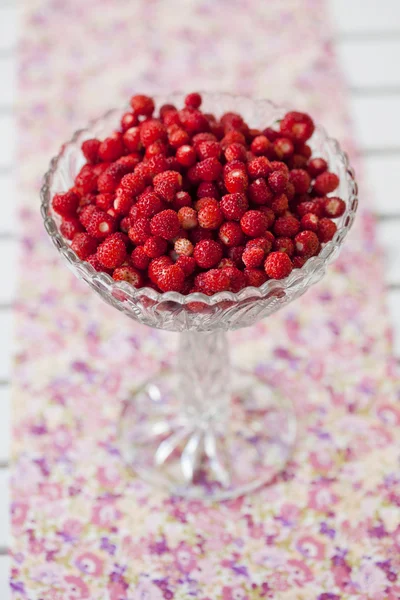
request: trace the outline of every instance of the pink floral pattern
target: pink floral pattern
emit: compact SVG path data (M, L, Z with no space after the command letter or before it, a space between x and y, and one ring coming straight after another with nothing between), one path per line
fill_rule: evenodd
M344 87L329 40L331 33L323 2L315 0L249 0L188 0L182 2L103 0L31 0L25 3L20 51L19 186L23 237L17 323L17 351L14 376L14 430L12 486L12 587L14 600L150 599L251 600L263 598L337 600L358 598L380 600L400 599L400 541L399 410L396 365L391 356L391 334L386 316L382 266L375 240L373 219L363 207L343 254L326 278L303 298L252 329L233 334L234 358L294 399L302 427L292 463L273 485L240 499L214 506L173 498L147 486L125 470L116 448L116 425L121 403L132 387L173 355L177 336L145 328L107 307L68 271L46 237L38 213L38 190L43 172L59 144L90 117L122 102L131 91L150 92L175 88L228 90L269 97L310 110L352 151L351 128L347 118Z

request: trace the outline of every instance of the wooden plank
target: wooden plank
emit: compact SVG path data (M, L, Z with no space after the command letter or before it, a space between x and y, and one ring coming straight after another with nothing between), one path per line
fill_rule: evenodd
M2 600L10 600L11 596L10 585L9 581L10 575L10 558L7 556L0 556L0 582L1 596Z
M9 386L4 386L0 388L0 465L4 465L8 464L10 457L10 453L11 411L10 388Z
M9 381L11 368L11 354L10 350L12 349L12 315L11 310L0 311L0 330L1 334L0 339L0 381Z
M0 145L0 166L9 168L13 163L15 155L15 139L16 135L15 130L15 124L13 116L8 114L4 115L0 114L0 139L2 142ZM7 139L7 143L3 142Z
M384 150L388 148L398 149L400 152L400 113L399 108L400 100L400 96L374 97L354 97L350 98L350 106L355 128L356 139L361 150L367 151L376 150Z
M339 41L336 45L337 54L349 86L350 90L370 93L372 89L381 94L392 93L400 89L400 69L398 65L400 57L400 36L398 40L393 39L363 40L354 42L347 40Z
M328 4L333 19L336 25L336 30L338 35L347 37L360 35L364 35L371 32L375 33L395 33L400 32L400 3L396 0L363 0L330 0Z
M0 222L0 236L6 234L15 234L16 212L16 198L14 177L12 173L0 174L0 200L2 208L2 216Z
M0 267L5 285L0 286L0 308L9 305L11 305L14 299L16 285L17 269L16 270L18 245L17 240L8 239L2 240L0 237Z
M0 549L8 548L10 535L9 510L9 504L10 500L9 489L9 473L8 469L1 469L0 472Z

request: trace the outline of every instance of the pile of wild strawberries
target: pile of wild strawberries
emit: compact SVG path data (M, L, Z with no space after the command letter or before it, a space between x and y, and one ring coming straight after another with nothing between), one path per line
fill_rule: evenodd
M143 95L132 96L130 103L132 110L123 115L120 128L104 140L88 139L81 145L86 162L75 178L75 185L68 192L56 194L52 201L53 210L62 217L60 231L80 259L118 280L127 281L137 288L148 286L162 292L173 291L182 293L201 292L209 295L226 290L237 292L247 286L260 286L268 279L282 279L319 252L322 245L332 239L337 228L333 220L345 212L345 202L337 197L328 196L340 184L337 175L329 171L325 159L311 156L311 148L306 142L313 135L314 125L309 115L299 112L288 112L275 128L268 127L262 131L250 128L239 114L228 112L219 119L200 110L202 99L198 92L187 95L182 110L167 104L161 107L156 118L153 99Z

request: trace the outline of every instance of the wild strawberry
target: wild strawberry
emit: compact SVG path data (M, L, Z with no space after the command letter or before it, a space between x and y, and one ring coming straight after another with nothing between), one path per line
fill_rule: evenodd
M150 218L162 210L163 210L164 206L161 200L157 194L153 192L143 192L139 197L136 204L137 215L141 217Z
M221 140L220 143L221 147L223 151L230 145L233 143L238 143L244 145L246 144L246 140L245 137L240 131L236 130L229 130Z
M145 253L143 246L137 246L133 251L131 255L131 260L132 266L138 269L142 270L146 270L149 265L150 261L150 257Z
M68 218L64 219L60 226L60 232L66 239L71 240L75 237L76 234L85 231L81 223L77 218L73 217Z
M179 119L183 126L186 131L191 135L201 132L207 131L209 129L209 125L207 120L203 113L198 110L186 107L178 112Z
M318 227L319 217L316 215L312 213L307 213L301 218L300 222L300 226L301 230L309 230L314 232L318 232Z
M200 227L213 230L218 229L222 222L223 222L224 216L219 206L213 206L209 204L200 210L199 211L197 216L198 218L198 223Z
M248 186L248 178L246 173L241 169L234 169L226 174L224 177L224 183L227 190L231 193L241 193L245 192Z
M111 136L102 141L98 149L98 155L100 159L104 162L114 162L124 154L124 146L123 142L122 135L118 133Z
M121 180L120 184L120 188L131 195L132 198L136 197L144 191L145 187L145 180L140 174L135 171L134 173L130 173L124 176Z
M307 261L309 257L294 256L292 261L293 267L294 268L302 268Z
M297 142L296 145L296 152L301 155L305 157L307 160L310 159L311 155L312 155L312 151L311 147L307 144L299 142Z
M85 261L89 263L97 272L105 272L111 275L112 271L112 270L107 269L99 262L96 254L92 254L86 258Z
M180 190L182 186L182 175L178 172L168 170L156 175L153 180L154 189L157 193L157 188L160 184L167 183L172 185L176 191Z
M189 207L182 207L178 212L178 217L180 225L183 229L188 230L195 228L198 224L197 213L193 208Z
M139 121L138 120L137 116L130 112L126 112L121 118L120 125L121 123L121 128L123 132L127 131L130 128L137 125Z
M247 268L256 268L262 265L265 257L265 253L261 247L253 246L255 247L249 247L245 249L242 255L242 260Z
M287 160L291 156L292 156L294 151L294 147L293 143L289 138L281 137L276 139L273 143L273 149L276 156L279 160Z
M98 245L98 241L87 233L77 233L72 241L71 248L77 255L81 260L85 260L85 259L96 251Z
M150 117L153 113L155 107L152 98L144 95L135 95L131 98L130 103L133 109L134 114L139 116L143 116Z
M178 111L176 109L172 109L165 112L165 113L162 118L163 124L168 128L173 126L177 126L181 127L182 125L181 120L180 120Z
M248 191L248 195L250 199L254 204L261 205L270 205L273 198L273 194L263 178L258 178L249 185Z
M300 154L295 153L295 154L288 159L287 158L287 163L291 170L292 169L306 169L307 167L308 162L307 158Z
M145 254L150 258L157 258L165 254L167 250L168 245L165 239L158 236L151 236L144 242L143 249Z
M202 240L195 245L194 251L193 255L199 267L206 269L211 268L218 264L222 257L223 253L221 244L213 240Z
M289 169L287 165L284 162L275 160L270 162L272 170L273 171L280 171L284 172L288 177L289 175Z
M242 244L244 240L243 232L241 226L236 222L232 221L228 221L223 223L220 228L218 234L219 238L224 245L230 247L237 246Z
M287 184L289 180L288 173L283 170L274 170L268 177L268 183L273 192L277 194L283 193L285 191Z
M97 257L100 263L105 267L110 269L114 269L122 265L126 258L127 254L126 249L126 245L118 234L114 234L109 236L105 241L103 241L97 249Z
M259 156L249 161L247 167L247 171L251 179L257 179L261 177L267 177L272 171L271 164L269 160L264 156Z
M272 210L272 209L264 205L258 207L258 211L261 212L266 220L266 226L268 230L273 224L275 220L275 214ZM264 236L267 236L269 232L265 232Z
M274 239L273 235L267 236L270 232L266 232L265 236L252 239L247 242L246 246L246 250L254 248L261 248L266 256L271 250Z
M246 286L246 278L243 272L239 268L235 267L226 267L221 270L227 274L230 280L229 291L234 292L232 293L237 293Z
M292 238L299 232L300 228L300 222L293 216L289 215L280 217L275 221L274 228L274 232L277 236L282 237L288 237Z
M203 240L206 240L213 239L214 235L213 236L213 231L211 230L204 229L198 226L190 230L190 238L193 244L197 244L199 242Z
M144 244L146 240L150 237L152 233L150 227L150 220L147 218L138 218L131 226L128 231L128 235L131 240L136 244Z
M165 126L162 122L157 119L149 119L141 123L140 128L140 140L144 147L146 148L155 142L159 141L163 142L167 140L167 131Z
M75 216L79 205L79 196L71 191L66 191L68 192L55 194L52 200L52 207L55 212L63 217L71 217Z
M240 220L245 213L248 208L248 204L247 199L245 195L241 193L234 193L232 194L228 194L223 197L220 202L220 208L225 218L228 220L240 221Z
M152 178L161 173L168 170L168 163L166 158L162 154L158 154L147 161L147 163L142 163L138 165L135 170L135 173L139 172L139 167L141 167L141 170L140 174L144 177L147 183L151 183ZM141 171L143 170L147 171L147 174L150 179L151 180L147 181L146 174Z
M202 274L200 285L203 292L209 294L211 294L229 290L230 288L231 279L225 269L212 269Z
M295 111L293 111L286 114L280 122L280 131L285 135L292 139L294 139L299 142L304 142L308 140L313 133L315 128L312 119L307 114Z
M310 175L305 170L301 169L293 169L290 171L289 178L290 182L294 185L295 191L298 194L303 194L309 191L311 180Z
M162 256L159 258L153 259L150 263L148 270L148 274L151 281L156 284L159 277L163 271L173 264L172 259L168 256Z
M126 148L131 152L135 152L141 149L140 129L137 125L126 130L123 135L123 141Z
M192 141L193 145L197 150L198 145L205 141L217 141L217 139L215 135L209 132L203 132L197 134L193 136Z
M220 162L215 158L208 158L196 164L194 168L196 175L200 181L205 181L209 182L217 180L220 176L222 172L222 166Z
M245 246L241 245L239 246L229 247L227 252L228 258L234 262L236 267L240 268L244 268L244 264L242 260L242 256L245 249Z
M273 252L269 254L265 261L264 266L265 271L268 276L273 279L282 279L288 276L291 272L293 267L290 259L288 255L284 252Z
M216 141L202 141L195 146L195 150L200 161L202 161L210 158L214 158L219 159L221 154L221 149L220 144Z
M185 191L180 191L176 193L175 198L172 203L173 208L177 211L184 207L191 207L192 203L192 199L189 193Z
M97 239L104 239L114 232L116 227L116 223L115 219L105 212L96 210L93 213L87 226L87 232L93 237Z
M328 165L326 161L322 158L315 158L311 160L310 160L307 166L308 171L311 177L314 178L326 171L328 169Z
M95 205L90 204L85 206L80 210L79 215L79 220L86 229L94 212L97 210Z
M296 210L299 216L302 217L307 214L310 213L314 214L319 217L323 217L323 204L315 200L312 200L303 202L297 205Z
M166 144L161 140L157 140L151 144L146 147L145 154L145 159L148 160L154 157L155 156L160 156L158 155L166 156L166 155L168 151Z
M179 238L175 241L174 246L174 250L178 256L180 255L191 256L193 253L194 247L191 241L187 239L183 238Z
M226 147L224 152L227 162L230 162L234 160L239 160L245 162L247 159L246 147L242 144L235 142L237 143L233 143Z
M188 145L181 145L177 150L176 154L176 158L182 166L189 167L195 164L196 160L196 151L192 146Z
M319 221L317 234L320 242L325 243L331 240L337 231L337 227L335 223L328 218L323 217Z
M97 187L100 193L112 193L116 190L119 185L122 178L126 173L125 168L117 163L114 163L105 169L103 173L99 175L97 182Z
M282 194L276 195L273 199L270 206L275 215L281 215L285 213L288 209L289 205L287 195L283 193Z
M270 152L271 144L267 137L263 135L257 135L253 140L251 144L251 150L253 154L257 156L266 155Z
M229 173L238 169L242 171L245 174L247 174L247 169L246 165L243 161L235 160L228 163L226 163L223 168L223 177L225 178Z
M184 272L187 277L193 274L197 266L196 259L192 256L187 256L183 254L179 255L177 260L175 264L177 264Z
M88 162L93 164L97 162L99 157L99 149L101 142L97 139L89 139L83 142L81 147L83 153L85 157Z
M178 125L173 125L168 128L168 141L170 146L175 149L178 149L183 146L189 144L190 138L187 132L183 128Z
M194 109L198 109L202 103L202 99L200 94L195 92L189 94L185 97L185 101L184 101L186 106Z
M294 240L295 244L296 253L300 256L304 256L309 257L314 256L318 252L320 244L317 235L313 232L308 230L304 230L297 234Z
M278 131L277 131L271 127L267 127L267 128L263 130L262 135L263 135L271 142L273 142L281 136L280 132Z
M243 216L240 221L241 227L244 233L250 237L259 237L263 235L267 230L268 222L267 218L261 211L255 210L248 210Z
M162 270L157 279L157 284L161 291L166 292L170 291L181 292L183 288L185 279L185 274L183 270L178 265L174 264Z
M236 265L234 261L232 259L228 258L224 258L219 262L218 267L219 269L227 267L235 267Z
M178 217L176 212L171 209L161 211L152 218L150 223L151 231L152 235L159 236L167 240L172 240L178 233L180 229L180 225Z
M292 257L294 253L294 245L293 240L287 237L279 237L274 240L274 251L285 252L290 257Z
M246 286L259 287L264 284L267 280L267 276L264 270L256 268L245 268L244 273L246 280Z
M314 193L319 196L324 196L333 191L338 187L339 183L339 179L337 175L331 172L326 171L316 177L313 187Z
M337 197L326 197L323 202L323 208L325 216L331 218L338 218L344 214L346 208L346 204L341 198Z
M136 288L140 288L143 287L145 280L143 274L138 270L131 266L127 265L116 268L113 272L113 279L117 281L125 281L129 283Z
M197 198L209 197L217 199L220 197L218 189L214 183L210 182L202 181L204 182L201 182L197 189Z
M117 192L113 204L112 208L114 209L115 213L121 216L127 216L129 213L133 203L133 199L130 193L120 188Z

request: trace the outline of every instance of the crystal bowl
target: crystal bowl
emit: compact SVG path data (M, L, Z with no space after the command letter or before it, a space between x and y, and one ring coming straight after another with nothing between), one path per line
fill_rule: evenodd
M177 368L172 372L162 374L134 392L131 398L126 401L119 428L121 454L131 467L143 477L180 495L216 499L230 498L252 490L272 479L285 465L294 446L296 426L294 412L289 402L249 373L241 373L237 382L229 369L228 345L224 332L251 325L268 316L303 294L324 276L328 264L335 259L354 220L357 207L357 184L347 156L336 140L328 136L323 127L317 125L309 143L314 154L327 160L330 170L339 176L341 186L334 192L346 202L346 210L337 223L338 228L333 240L325 244L319 255L309 259L302 268L293 270L287 278L280 280L268 280L260 288L248 287L237 293L222 292L209 297L199 292L186 295L175 292L159 293L148 287L136 289L126 282L114 281L108 274L95 271L91 265L79 259L59 231L60 219L51 210L51 199L55 193L67 191L73 184L74 178L85 161L81 149L82 141L94 137L105 137L119 126L120 117L128 108L124 107L110 111L76 132L51 162L41 190L41 211L47 233L74 273L91 287L106 302L135 320L154 328L182 332ZM287 110L267 100L255 100L242 96L203 93L203 109L218 116L228 111L239 112L251 127L263 129L281 119ZM154 98L157 107L165 103L182 105L184 94L175 93ZM238 466L245 458L246 468Z

